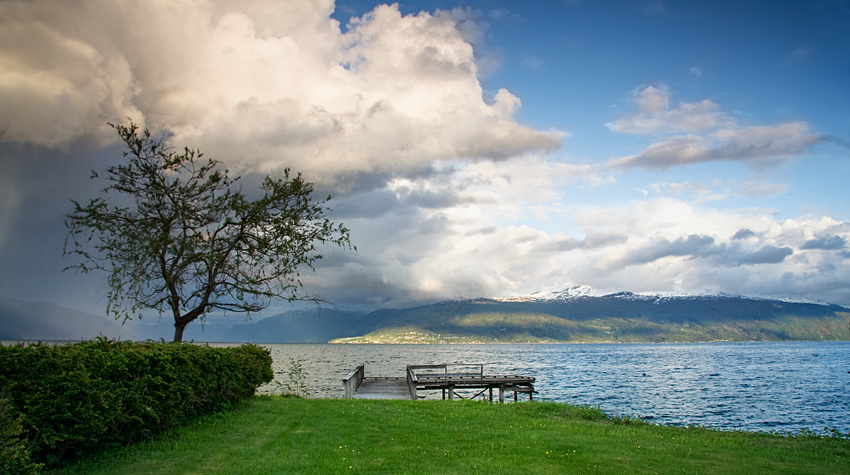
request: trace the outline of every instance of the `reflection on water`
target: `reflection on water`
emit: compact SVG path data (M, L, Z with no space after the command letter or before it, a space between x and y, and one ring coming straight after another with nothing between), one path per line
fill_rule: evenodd
M275 363L276 378L283 380L291 358L300 361L307 375L307 385L315 397L343 397L342 378L359 364L365 364L367 376L403 376L406 364L484 363L487 374L521 374L535 377L539 399L600 407L611 415L640 416L654 422L679 425L699 425L716 428L767 431L821 430L825 427L850 432L850 342L782 342L777 343L641 344L533 344L511 345L339 345L269 344ZM275 387L267 384L260 392L269 392Z

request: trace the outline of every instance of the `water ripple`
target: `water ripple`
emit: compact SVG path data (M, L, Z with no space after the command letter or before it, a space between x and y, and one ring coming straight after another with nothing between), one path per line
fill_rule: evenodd
M300 361L308 375L307 385L317 397L342 397L341 379L357 365L365 363L367 375L403 376L406 364L483 363L488 374L522 374L536 377L540 399L600 407L610 414L640 417L655 423L712 427L729 430L776 431L821 430L825 427L850 433L847 415L850 411L850 342L773 342L767 343L644 344L534 344L512 345L270 345L278 379L284 379L290 357Z

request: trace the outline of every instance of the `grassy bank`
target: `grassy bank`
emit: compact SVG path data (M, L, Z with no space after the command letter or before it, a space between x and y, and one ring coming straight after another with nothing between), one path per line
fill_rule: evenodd
M655 322L644 318L624 318L604 317L581 320L574 320L543 314L520 314L480 313L447 319L406 325L382 328L362 336L333 339L330 343L367 343L390 344L415 343L423 344L468 343L614 343L752 341L843 341L848 338L847 323L850 313L836 312L834 316L822 317L785 316L762 320L729 318L718 321Z
M136 473L173 474L366 473L492 473L496 474L625 473L667 474L676 473L850 473L850 440L812 436L787 436L659 426L608 417L599 410L539 402L493 405L483 402L427 401L304 400L257 396L232 412L205 417L148 442L82 462L55 473L116 474Z

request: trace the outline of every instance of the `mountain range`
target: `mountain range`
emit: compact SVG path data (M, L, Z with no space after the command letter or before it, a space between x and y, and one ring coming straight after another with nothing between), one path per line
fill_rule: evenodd
M647 295L624 292L595 296L587 287L571 287L565 289L503 299L486 298L448 301L405 309L381 309L370 312L359 312L329 307L315 307L292 311L259 320L229 325L219 323L189 324L185 340L218 342L315 343L437 343L552 342L683 342L722 341L849 340L850 309L823 302L772 300L730 295ZM174 328L165 316L153 325L135 321L122 327L113 321L54 305L0 299L0 340L76 340L102 335L112 338L170 340Z

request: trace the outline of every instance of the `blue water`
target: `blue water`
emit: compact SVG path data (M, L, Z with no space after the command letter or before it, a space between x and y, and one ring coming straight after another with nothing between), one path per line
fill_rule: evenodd
M367 376L403 376L406 364L483 363L486 374L521 374L535 377L538 399L598 407L613 415L639 417L655 423L678 425L697 425L727 430L796 432L803 430L822 432L826 426L847 434L850 430L850 342L771 342L762 343L650 344L535 344L501 345L268 345L275 361L276 378L283 381L291 358L298 360L307 374L306 384L314 397L343 397L342 378L357 365L365 363ZM274 385L266 385L260 392L274 392Z

